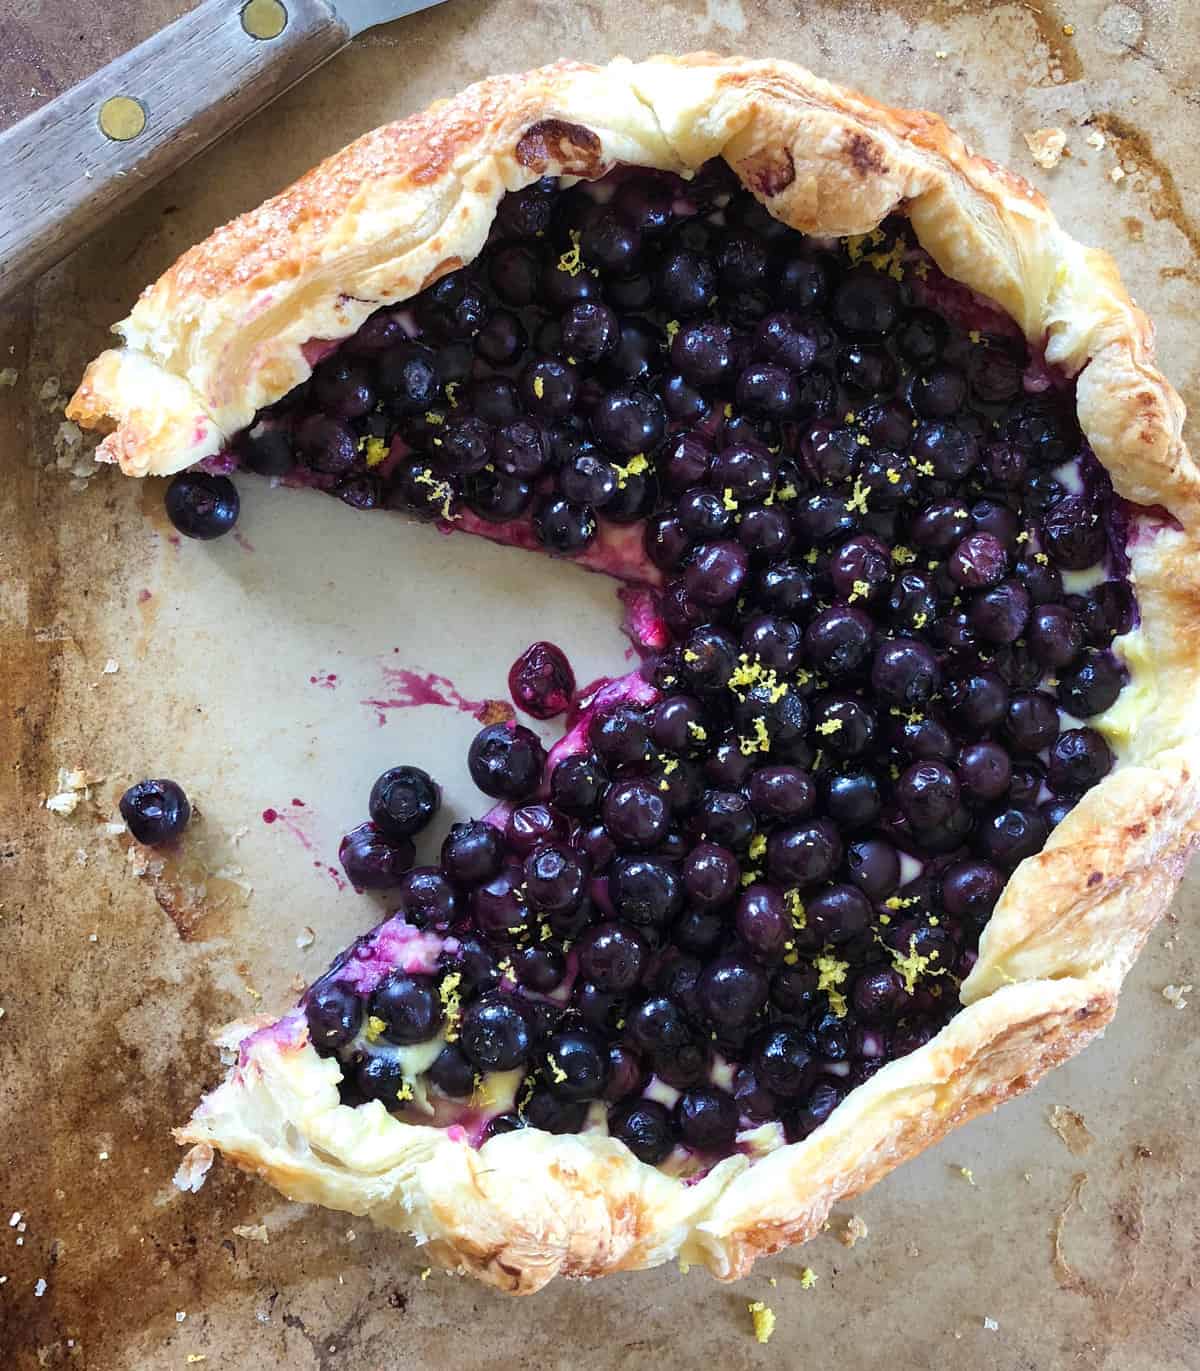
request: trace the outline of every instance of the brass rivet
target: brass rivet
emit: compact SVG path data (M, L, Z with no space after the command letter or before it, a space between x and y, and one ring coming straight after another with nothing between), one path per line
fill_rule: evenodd
M109 98L100 107L98 121L102 132L109 138L116 141L127 141L139 136L146 124L146 113L141 104L134 98L122 95Z
M241 24L246 33L255 39L268 40L276 38L283 32L288 20L287 10L280 0L248 0L241 11Z

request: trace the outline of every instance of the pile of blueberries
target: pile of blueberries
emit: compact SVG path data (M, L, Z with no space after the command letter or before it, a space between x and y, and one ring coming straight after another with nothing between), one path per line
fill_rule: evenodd
M236 441L244 466L321 485L356 507L383 505L450 520L465 507L496 524L519 519L553 552L578 553L612 524L642 522L670 645L642 667L659 696L649 707L626 701L591 717L585 748L551 770L536 734L516 723L485 727L469 749L470 774L484 793L511 806L504 828L477 820L452 826L436 867L412 867L411 836L436 808L437 789L424 773L402 767L342 855L356 885L395 885L407 921L454 936L459 946L434 976L394 972L369 997L355 994L333 968L304 999L314 1045L343 1059L345 1099L407 1107L395 1057L361 1048L363 1022L379 1020L384 1045L446 1039L427 1080L465 1113L486 1073L521 1068L527 1076L516 1107L488 1126L576 1131L604 1108L609 1129L645 1161L661 1162L679 1142L705 1157L729 1152L740 1129L779 1119L790 1139L806 1137L857 1083L928 1041L959 1008L958 988L1005 882L1114 761L1092 719L1114 704L1125 677L1109 646L1137 617L1122 551L1122 510L1077 428L1073 388L1035 367L1016 333L980 307L977 323L939 300L940 275L897 220L862 241L815 242L778 224L717 165L691 180L621 171L593 190L543 181L505 199L480 260L439 280L403 310L383 310Z

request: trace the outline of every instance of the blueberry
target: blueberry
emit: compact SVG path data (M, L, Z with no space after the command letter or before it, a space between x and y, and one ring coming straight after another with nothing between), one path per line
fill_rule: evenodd
M523 726L508 724L496 724L485 727L477 734L471 745L468 756L468 765L473 781L482 792L496 799L522 799L532 793L539 783L545 762L545 752L538 737Z
M624 276L631 274L637 267L641 249L641 233L623 217L611 210L600 210L583 231L580 241L581 254L586 262L599 268L601 272Z
M460 269L444 276L418 296L414 304L415 311L422 324L436 336L451 339L471 338L478 333L488 319L490 309L467 269Z
M870 902L856 885L836 884L820 890L805 900L806 925L821 942L836 945L850 941L866 931L870 924L872 913Z
M384 835L374 823L369 822L358 826L343 837L339 846L338 857L348 880L357 889L386 889L396 886L412 865L415 854L411 840L402 836L391 838Z
M871 657L875 635L873 620L860 610L850 607L834 606L818 614L810 623L805 632L805 648L808 661L815 669L832 677L847 676L863 669Z
M972 799L987 801L997 800L1004 794L1010 784L1012 771L1010 758L1003 748L993 742L977 742L963 747L958 759L957 773L962 788Z
M473 1093L475 1088L475 1072L469 1060L459 1047L452 1043L447 1043L429 1068L428 1075L432 1084L445 1095L453 1099L465 1099Z
M237 447L243 465L248 469L264 476L282 476L291 471L295 464L296 456L291 436L286 428L257 423L239 438Z
M678 875L671 865L655 857L619 857L613 864L609 872L608 892L614 908L622 919L641 927L660 927L680 911L684 897Z
M477 1069L484 1072L512 1070L526 1060L530 1049L529 1029L525 1018L515 1004L500 996L493 996L473 1002L464 1009L460 1029L460 1041L463 1052Z
M980 842L984 857L997 866L1010 870L1025 858L1040 851L1048 835L1048 826L1045 820L1037 811L1012 806L999 810L987 817L980 832Z
M836 289L833 297L832 310L835 321L848 333L865 336L876 336L888 333L894 328L899 314L900 296L899 287L891 278L873 270L858 268L846 275Z
M503 523L515 519L525 512L533 497L530 483L508 472L499 470L489 471L485 469L477 473L467 485L467 502L473 511L488 522Z
M588 506L575 504L560 497L552 497L544 500L536 507L533 517L534 528L540 542L550 551L568 555L584 550L595 538L597 526L594 514Z
M959 807L961 796L959 782L953 770L942 761L928 760L914 763L901 774L896 787L897 801L908 819L917 828L928 828L944 822Z
M881 1024L889 1022L903 1006L906 998L903 981L897 971L890 966L879 966L866 969L856 977L849 995L855 1014L867 1024Z
M407 1079L400 1061L389 1054L375 1053L366 1057L358 1067L355 1080L360 1095L368 1100L379 1100L390 1108L399 1107L401 1093L405 1091Z
M577 754L560 760L551 774L550 783L551 799L558 808L574 817L581 818L594 814L608 782L608 777L596 759L585 754Z
M697 992L700 1008L709 1021L719 1030L728 1028L736 1029L750 1022L764 1006L768 997L769 985L766 974L750 960L736 955L731 955L715 959L704 969L697 984Z
M575 678L564 653L552 643L540 640L527 648L509 669L508 682L510 694L517 706L535 718L545 720L563 713L569 707L575 693Z
M501 841L496 829L479 819L453 825L442 846L440 855L442 867L448 877L459 885L472 886L490 879L500 868L502 857Z
M559 1098L571 1101L596 1099L603 1094L608 1081L609 1059L607 1047L594 1032L582 1029L569 1029L554 1034L547 1040L541 1056L543 1077L549 1090Z
M367 364L336 355L318 365L313 374L312 381L313 396L321 411L340 419L355 419L368 414L375 405L376 397Z
M591 414L591 424L596 440L609 451L628 457L651 452L662 439L665 429L665 417L661 403L656 396L642 391L621 388L607 392Z
M1031 614L1028 633L1030 646L1037 660L1047 667L1056 668L1065 667L1075 659L1084 648L1083 626L1064 604L1039 604Z
M877 778L868 768L855 768L829 776L825 787L825 805L829 816L839 826L849 831L858 831L874 826L882 812L882 798Z
M1060 674L1058 698L1064 710L1075 717L1086 718L1102 713L1115 703L1123 684L1121 670L1111 659L1099 654L1089 654Z
M718 1151L728 1148L732 1143L738 1127L738 1109L732 1097L724 1091L709 1086L686 1090L676 1104L674 1112L675 1123L682 1141L685 1145L703 1151Z
M392 839L411 837L423 830L433 818L440 805L440 789L428 774L418 767L399 766L384 772L373 785L369 801L369 810L372 820L384 835Z
M167 490L165 501L166 512L173 526L186 537L201 540L212 540L230 531L238 519L240 502L236 487L227 477L211 475L203 472L182 472L173 478Z
M942 876L942 897L947 912L954 916L966 916L982 922L990 915L1004 887L1005 877L997 867L989 863L975 860L962 860L946 868Z
M1059 795L1079 794L1096 784L1111 770L1114 758L1109 745L1101 734L1092 728L1068 729L1057 737L1051 750L1048 771L1049 786Z
M547 844L538 848L527 857L525 862L526 896L533 907L547 913L567 913L577 908L584 896L590 871L590 864L584 854L560 844Z
M912 709L928 702L941 688L942 676L936 655L927 645L917 639L897 638L885 642L877 649L872 666L871 683L876 695L885 701Z
M542 268L542 261L533 249L524 245L513 244L500 247L491 257L488 265L490 282L497 295L508 305L519 308L532 304L536 298L539 278Z
M712 263L707 258L685 250L671 253L664 259L657 276L657 291L660 307L667 317L681 319L702 313L709 307L715 293L717 281Z
M785 886L812 886L828 879L841 863L843 851L841 838L835 826L826 819L816 819L804 823L776 828L769 836L767 850L767 868L771 880Z
M612 1137L625 1144L638 1160L656 1166L668 1156L674 1145L674 1132L668 1112L661 1104L649 1099L637 1099L624 1102L614 1107L609 1116L609 1130Z
M150 846L166 843L179 836L187 825L191 815L191 806L186 794L178 784L168 779L155 779L138 782L123 793L119 802L120 813L131 833L138 842Z
M896 891L900 881L900 861L898 852L890 843L878 838L866 838L850 843L847 848L845 858L850 881L872 901L882 901Z
M459 896L455 888L439 868L426 866L412 869L403 874L399 882L399 907L407 922L418 928L432 927L444 929L454 923L459 913Z
M793 414L799 405L794 375L783 367L769 363L754 363L742 371L736 380L735 403L749 413L775 419L783 419Z
M1042 521L1042 533L1046 551L1059 567L1070 570L1084 570L1101 561L1107 550L1107 537L1101 513L1089 499L1083 496L1068 495L1057 502L1044 514Z
M654 755L650 739L649 721L642 711L630 706L622 705L593 715L588 724L588 741L604 765L611 770L623 767L646 767Z
M307 467L321 473L333 475L345 475L358 461L357 444L353 433L344 422L324 414L312 413L302 420L293 435L298 459Z
M386 1041L403 1045L427 1041L437 1030L442 1020L441 1002L432 977L394 970L376 989L370 1000L369 1015L384 1022L381 1034Z
M648 851L660 842L668 829L670 815L666 800L660 791L648 782L636 778L615 781L610 787L603 800L601 809L604 825L619 847L637 851Z
M1010 697L1004 721L1005 732L1019 751L1030 753L1040 752L1054 741L1059 729L1058 712L1053 698L1043 692L1017 691Z
M689 384L700 387L718 385L731 376L735 360L732 332L728 326L714 321L694 324L681 328L672 340L670 354L672 366Z
M359 1031L363 1018L363 1004L360 996L347 983L324 981L313 987L304 998L304 1006L310 1041L320 1056L329 1056L353 1040Z

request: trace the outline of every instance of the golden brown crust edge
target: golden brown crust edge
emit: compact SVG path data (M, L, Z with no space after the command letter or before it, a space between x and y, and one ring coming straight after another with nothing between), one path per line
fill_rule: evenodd
M499 195L550 172L594 177L618 160L685 171L720 153L777 217L814 234L865 232L899 207L943 270L1000 303L1052 360L1078 379L1080 422L1122 496L1169 510L1183 527L1136 544L1132 562L1145 622L1123 645L1134 669L1135 710L1117 705L1109 732L1123 764L1059 826L1046 850L1015 873L984 937L979 964L963 989L970 1006L930 1044L862 1085L809 1141L777 1150L751 1167L735 1158L690 1188L661 1175L606 1139L511 1134L475 1152L432 1131L337 1105L329 1070L307 1046L282 1052L264 1044L200 1108L179 1139L225 1153L292 1196L348 1209L427 1237L433 1255L504 1289L528 1293L558 1274L592 1276L681 1256L729 1279L746 1273L756 1256L815 1233L835 1199L860 1190L967 1118L1028 1087L1041 1072L1075 1052L1111 1017L1121 979L1169 899L1194 842L1200 756L1196 747L1197 471L1182 440L1183 405L1154 365L1152 327L1124 292L1111 259L1070 239L1026 182L972 154L936 116L888 109L786 64L694 55L598 69L564 62L520 77L498 77L353 143L291 188L193 249L144 294L120 329L127 343L92 363L68 412L85 425L115 425L101 452L132 474L174 471L218 450L226 437L309 373L303 343L346 336L379 304L405 298L480 250Z

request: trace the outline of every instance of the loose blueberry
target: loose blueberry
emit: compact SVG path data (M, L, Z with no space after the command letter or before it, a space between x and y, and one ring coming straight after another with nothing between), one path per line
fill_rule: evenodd
M141 780L123 793L119 802L120 813L131 833L138 842L151 846L167 843L180 835L188 824L191 814L191 806L186 794L177 783L168 779Z
M198 472L182 472L173 478L167 490L165 502L166 512L173 526L186 537L199 540L211 540L231 531L238 518L240 502L236 487L227 477Z

